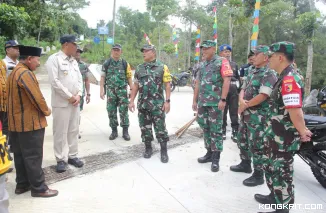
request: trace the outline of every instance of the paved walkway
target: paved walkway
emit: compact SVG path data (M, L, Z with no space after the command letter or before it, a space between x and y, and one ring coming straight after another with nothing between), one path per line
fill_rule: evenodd
M78 176L74 178L52 184L51 187L59 190L59 197L45 199L33 198L27 193L17 196L13 193L15 185L15 173L9 174L9 181L7 187L10 194L10 213L17 213L113 213L140 213L144 212L167 213L204 213L227 212L225 213L257 212L259 206L253 198L254 193L269 193L265 185L253 188L249 188L242 185L243 179L248 178L247 174L234 173L229 170L230 166L239 162L238 148L229 138L225 142L225 148L221 158L221 171L217 173L210 172L210 164L197 164L197 157L202 156L205 152L202 139L188 135L184 137L192 142L169 150L170 162L166 164L161 164L158 153L150 159L138 159L128 163L120 164L110 169L102 170L91 174ZM79 143L80 156L86 156L109 151L117 152L122 149L127 149L133 145L141 143L140 134L136 113L130 113L130 119L131 123L130 132L132 140L128 142L123 140L119 129L120 138L114 141L107 140L110 134L106 109L106 102L99 98L99 86L91 85L91 103L84 107L81 124L82 138ZM296 204L323 204L323 210L295 210L290 212L325 212L326 206L326 191L315 179L310 171L309 167L298 158L295 159L295 166ZM180 92L174 91L171 98L171 111L167 116L166 121L169 133L173 133L194 117L191 109L192 99L192 88L180 88ZM44 167L55 164L53 152L52 117L49 117L44 146ZM46 100L50 103L50 88L47 82L47 76L41 73L37 75ZM230 131L226 134L230 139Z

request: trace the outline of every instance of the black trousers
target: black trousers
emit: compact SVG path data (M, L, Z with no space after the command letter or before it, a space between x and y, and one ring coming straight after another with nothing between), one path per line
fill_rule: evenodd
M42 167L43 153L43 148L45 129L42 129L33 131L25 132L10 132L10 138L11 142L12 150L14 154L14 158L16 171L16 188L24 188L30 186L33 192L45 192L48 188L45 183L45 179L44 174Z
M7 138L9 137L8 134L8 119L7 112L1 111L0 112L0 120L2 124L2 130L3 134L7 136Z
M226 100L226 105L224 111L223 118L223 122L222 129L225 130L227 125L227 114L229 110L229 112L231 121L231 125L232 129L238 130L239 125L238 112L238 102L239 96L237 86L234 84L230 84L230 86L228 94Z

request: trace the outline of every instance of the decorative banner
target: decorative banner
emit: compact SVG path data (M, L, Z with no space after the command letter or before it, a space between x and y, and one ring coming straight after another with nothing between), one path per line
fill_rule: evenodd
M199 28L200 27L197 27L197 31L196 34L197 34L196 38L196 42L195 55L195 60L198 61L200 60L200 44L201 36L201 32Z
M173 25L173 36L172 36L174 47L175 45L175 53L177 59L178 57L178 42L179 42L175 26L177 25Z
M217 9L215 5L213 9L213 10L215 18L215 19L213 27L213 40L217 43L218 34L217 33Z
M252 32L251 41L251 49L252 49L256 47L258 42L259 26L259 17L261 0L256 0L254 15L253 14L254 19L254 23Z
M150 46L151 44L150 40L146 33L144 33L144 37L148 43Z

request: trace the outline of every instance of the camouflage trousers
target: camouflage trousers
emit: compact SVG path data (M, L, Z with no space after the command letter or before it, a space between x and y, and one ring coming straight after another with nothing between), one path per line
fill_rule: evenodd
M222 133L223 115L223 111L219 110L217 106L200 106L202 107L198 107L198 114L197 121L199 125L203 130L204 134L204 138L205 146L207 149L211 149L213 151L223 151L223 138Z
M275 199L276 204L281 204L285 205L294 203L294 192L293 177L294 171L293 167L294 157L295 152L277 152L265 151L269 148L265 148L263 157L265 162L264 166L265 174L267 185Z
M129 122L128 107L129 101L128 99L127 88L108 88L107 91L107 98L108 96L107 104L107 108L109 119L109 124L111 128L115 128L119 126L117 114L117 108L119 108L120 120L120 126L123 127L129 127Z
M152 124L153 124L156 137L159 143L169 141L169 138L165 122L165 113L161 108L157 110L152 110L138 109L138 113L139 125L141 130L141 134L142 142L151 142L154 140L152 128Z
M243 160L251 160L252 157L253 165L254 169L261 171L263 171L263 163L264 165L263 156L264 144L263 142L264 126L262 123L258 123L258 124L251 121L250 120L250 115L242 115L241 118L239 131L237 136L238 138L237 143L238 147L240 150L240 158Z

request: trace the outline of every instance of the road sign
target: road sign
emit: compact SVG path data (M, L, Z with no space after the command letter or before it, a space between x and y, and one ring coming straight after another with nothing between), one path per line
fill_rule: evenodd
M98 34L101 35L105 35L109 34L109 29L106 27L98 27Z
M95 42L93 43L99 44L101 40L100 37L94 37L93 41Z
M109 44L113 44L114 43L113 38L108 37L110 38L107 39L107 43Z

